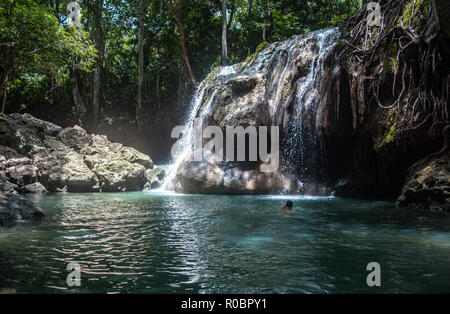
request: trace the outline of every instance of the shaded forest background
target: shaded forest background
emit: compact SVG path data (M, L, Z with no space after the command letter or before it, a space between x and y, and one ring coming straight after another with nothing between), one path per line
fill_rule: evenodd
M175 125L182 124L193 89L216 66L241 62L250 57L258 48L271 42L284 40L292 36L332 26L356 13L362 5L360 0L303 1L299 0L136 0L77 0L81 8L81 27L70 27L67 22L69 0L62 1L0 0L0 99L3 113L26 112L63 126L80 125L92 133L107 134L110 140L122 142L150 154L157 163L169 162L170 132Z

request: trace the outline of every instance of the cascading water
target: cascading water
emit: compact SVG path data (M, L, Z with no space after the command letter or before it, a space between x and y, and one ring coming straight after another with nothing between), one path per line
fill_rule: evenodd
M339 34L336 28L314 33L303 39L304 43L315 38L318 52L314 56L310 64L307 75L303 80L299 80L293 90L293 110L297 112L296 117L289 122L288 135L283 145L285 156L293 163L296 168L296 172L302 181L312 180L326 182L326 154L322 137L317 130L316 125L316 116L320 101L322 101L320 93L323 81L324 73L324 62L325 58L335 45L336 40Z
M174 162L169 168L162 189L173 190L180 170L192 156L194 141L194 122L198 117L202 123L208 121L223 126L228 125L237 127L236 123L246 125L280 125L285 138L280 143L286 162L295 168L291 173L306 181L311 169L322 169L324 154L321 137L316 129L316 116L320 101L320 90L324 74L323 66L325 58L334 45L339 34L338 29L328 29L309 34L305 37L297 36L285 42L271 44L258 53L251 61L233 66L219 68L214 71L200 84L193 97L183 136L177 143L173 155ZM222 182L217 190L226 189L226 183ZM240 172L242 178L248 178L250 173Z
M172 189L173 182L180 166L190 155L192 151L194 143L194 120L199 117L202 123L203 123L210 110L215 97L215 91L206 106L202 107L204 97L206 89L210 86L207 79L202 82L196 90L192 101L191 110L185 125L184 128L184 132L182 137L176 144L175 150L172 152L174 161L174 163L168 168L167 175L162 185L162 190ZM227 66L222 68L217 75L220 76L229 76L235 74L236 72L232 66Z

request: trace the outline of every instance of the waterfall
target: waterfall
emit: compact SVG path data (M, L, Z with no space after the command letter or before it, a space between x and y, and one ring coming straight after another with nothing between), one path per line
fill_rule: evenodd
M175 144L177 152L173 155L174 163L169 166L166 177L162 185L162 190L167 190L172 188L171 186L176 176L177 171L183 162L191 155L194 143L194 120L199 117L203 123L211 109L217 89L213 94L209 100L209 102L203 109L202 106L206 89L210 87L207 77L197 88L192 99L190 112L185 124L182 138ZM233 66L228 66L220 69L217 76L225 76L227 77L236 73Z
M216 68L197 88L192 99L182 138L176 144L173 155L174 162L168 169L162 188L164 190L174 190L179 170L184 167L192 156L194 143L194 120L199 119L203 123L212 118L217 124L235 126L233 121L241 121L245 124L250 125L259 119L264 120L260 110L265 110L274 125L279 125L287 136L280 144L287 162L295 168L292 174L302 180L313 169L323 168L321 159L325 156L321 137L316 128L316 114L321 101L320 92L324 75L324 60L334 45L339 35L338 29L326 29L303 36L296 36L285 42L270 44L249 61L232 66ZM219 112L219 122L215 120L217 116L214 112ZM249 176L241 173L242 178ZM264 109L264 103L269 107ZM253 121L246 124L246 120ZM226 112L225 116L220 113Z
M326 181L326 154L322 137L317 130L316 125L316 120L317 110L322 99L320 97L320 90L322 86L324 74L324 61L326 57L335 45L339 33L337 29L329 29L320 31L311 34L302 41L306 43L308 40L315 39L318 51L314 56L310 64L306 77L298 81L293 89L294 103L294 109L297 113L296 118L292 119L289 124L290 126L287 140L283 146L285 155L296 167L297 176L303 181L313 178L317 181ZM302 47L302 52L306 46Z
M298 40L298 36L295 36L295 37L290 44L290 49L288 50L288 54L286 62L284 69L278 79L279 80L274 80L275 86L276 84L275 93L275 101L270 100L270 108L272 108L272 114L273 116L276 111L276 107L277 108L280 102L280 97L282 88L282 84L280 84L284 81L286 74L287 70L292 68L295 64L295 62L291 62L292 54L296 45Z

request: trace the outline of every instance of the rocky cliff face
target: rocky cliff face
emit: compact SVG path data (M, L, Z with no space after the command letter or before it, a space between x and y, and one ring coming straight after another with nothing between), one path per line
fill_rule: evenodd
M17 186L19 191L25 192L29 190L33 192L40 182L42 191L93 192L97 191L110 192L131 191L142 190L147 181L145 174L146 170L152 169L153 163L149 156L143 154L132 148L123 146L122 144L109 142L106 137L98 135L91 135L78 126L63 129L49 122L39 120L27 114L12 114L6 117L0 117L0 168L4 177Z
M187 126L191 130L181 142L186 147L191 148L193 132L191 126L194 118L200 118L204 125L218 125L225 132L226 126L246 126L276 125L280 127L281 168L272 174L260 173L261 162L194 162L190 148L182 150L164 186L186 193L230 193L234 194L285 193L334 194L344 196L395 198L402 194L398 204L415 204L422 207L448 209L449 200L448 169L448 134L444 130L449 125L448 106L448 93L450 89L447 35L441 31L433 1L396 1L381 1L384 24L379 28L367 28L367 12L365 8L338 30L332 29L295 37L287 41L268 45L247 62L230 67L215 69L200 86L195 96ZM425 179L423 174L429 171L440 176L438 180ZM421 193L430 188L435 192Z
M142 190L146 186L157 185L162 174L154 165L150 157L134 149L118 143L111 143L106 137L98 135L91 135L78 126L64 129L51 123L37 119L27 114L13 114L0 117L0 217L0 224L7 225L16 219L30 217L34 215L40 216L42 212L39 208L17 194L22 193L71 192L111 192L134 191Z
M363 10L344 25L341 38L327 61L324 113L318 124L326 143L329 166L329 180L336 185L336 191L341 195L397 198L401 193L398 205L415 205L422 208L448 210L450 199L448 160L449 117L448 108L450 80L449 39L441 25L436 4L443 1L418 1L396 0L392 1L381 1L383 20L383 27L367 28L366 19L367 13ZM424 180L436 176L435 180Z
M323 64L325 58L332 48L339 34L338 29L329 29L302 36L296 36L285 42L271 44L257 52L249 61L232 67L219 68L212 72L199 88L194 98L192 111L186 128L192 128L193 118L199 118L205 126L219 126L225 135L227 126L236 127L280 126L280 167L276 172L264 173L259 170L263 162L228 162L193 161L191 149L193 131L186 132L188 139L183 139L185 148L175 164L172 174L168 178L178 191L190 193L260 194L265 193L304 193L324 194L328 193L326 183L326 157L322 139L316 127L316 116L321 109L317 104L322 101L318 91L322 88Z

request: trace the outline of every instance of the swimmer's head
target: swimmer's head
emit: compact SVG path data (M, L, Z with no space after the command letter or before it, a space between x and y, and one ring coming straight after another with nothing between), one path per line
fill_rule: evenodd
M291 209L293 208L293 204L292 201L287 201L286 204L286 208L287 206L290 210Z

